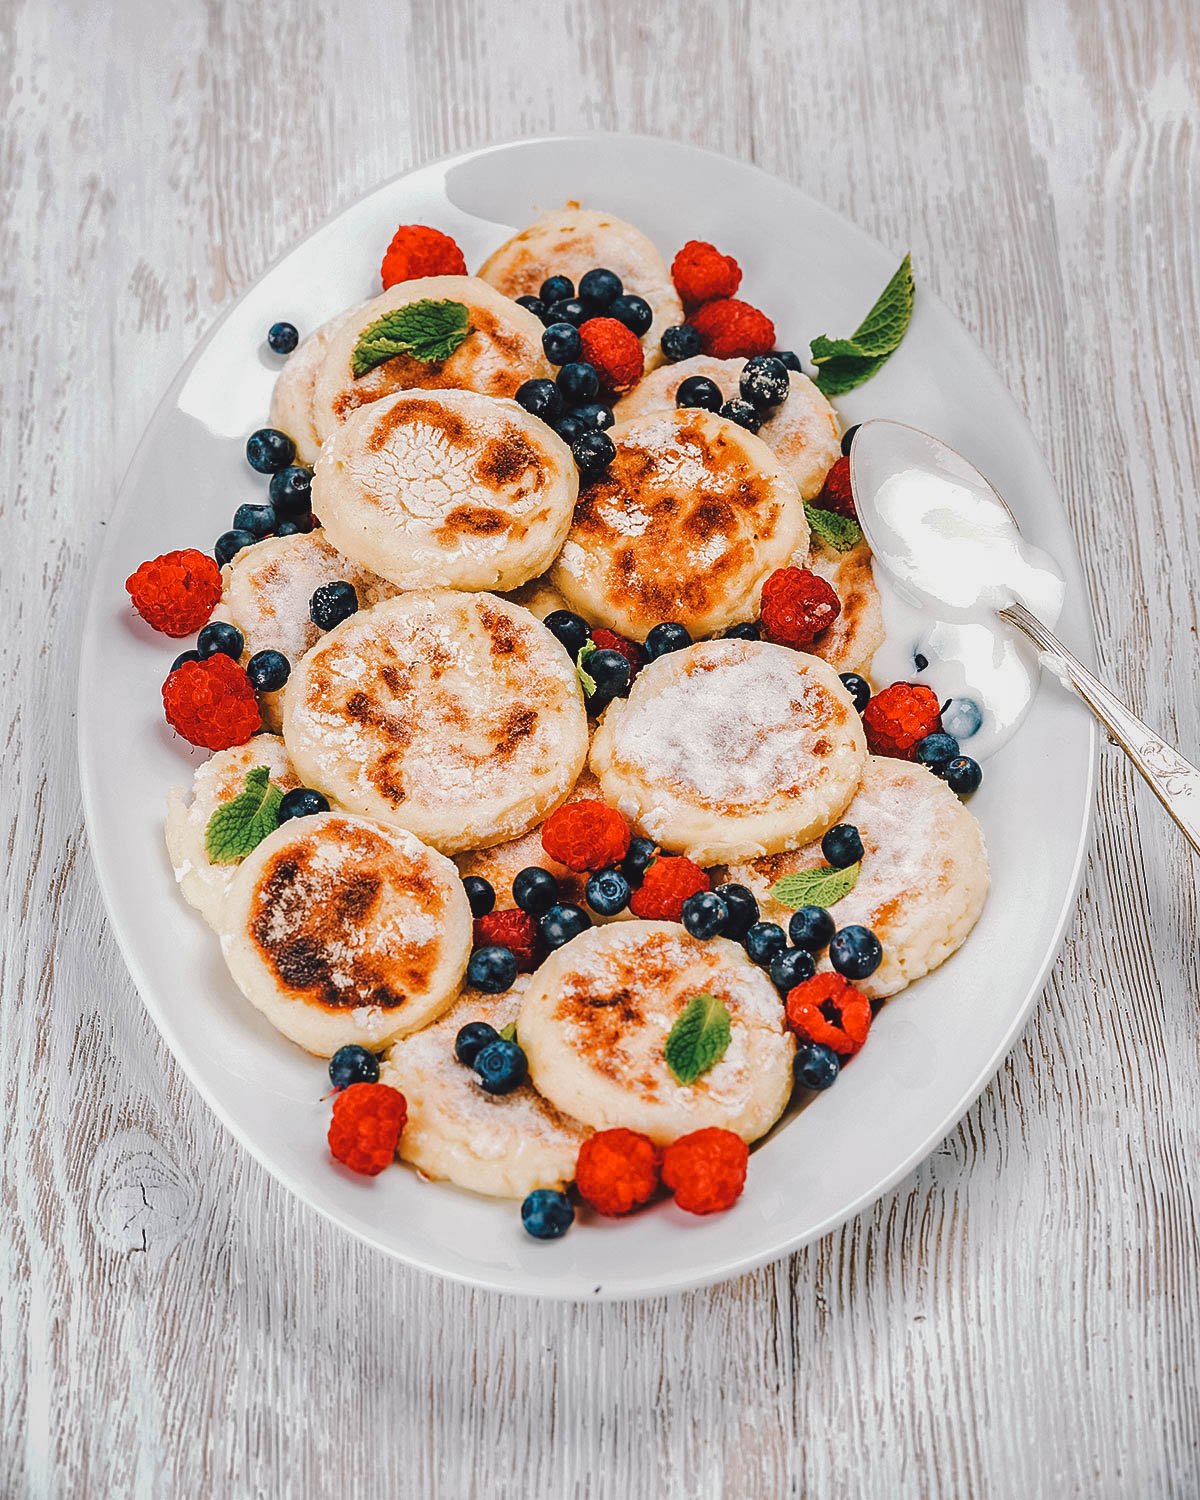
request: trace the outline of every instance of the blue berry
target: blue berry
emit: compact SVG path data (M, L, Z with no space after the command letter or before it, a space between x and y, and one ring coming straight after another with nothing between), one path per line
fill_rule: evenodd
M684 323L666 328L661 339L661 347L664 357L668 362L675 363L701 354L701 340L698 331L690 324Z
M563 275L554 275L543 281L539 290L539 297L545 303L550 304L575 297L575 287L571 279Z
M569 412L558 419L553 425L555 431L560 438L570 446L588 430L585 424L575 412Z
M472 952L467 969L467 982L471 987L490 994L502 993L510 988L515 981L518 970L516 955L507 947L495 944L478 947Z
M184 651L177 656L173 662L170 671L173 672L185 663L200 660L199 652L193 649L189 649Z
M578 327L588 318L589 312L583 301L575 296L554 302L548 306L545 318L548 322L566 321Z
M605 268L596 268L585 273L579 282L578 291L579 296L588 306L592 313L602 309L607 309L614 300L623 294L623 285L621 279L613 272Z
M612 409L602 403L588 403L577 408L573 416L586 430L605 431L613 425L615 419Z
M971 737L978 732L982 724L982 712L978 703L971 699L963 697L951 699L942 711L941 720L945 732L956 737L960 741Z
M598 915L610 917L616 915L627 907L631 893L630 884L622 872L614 867L590 874L585 887L585 901Z
M815 958L808 949L801 947L792 947L776 954L769 967L770 976L778 991L785 997L797 985L808 979L812 978L816 970Z
M721 392L715 381L703 376L690 376L681 383L676 392L676 403L678 407L696 407L715 412L720 410L723 400Z
M380 1071L378 1058L364 1047L352 1044L340 1047L332 1056L328 1066L330 1082L335 1089L341 1090L355 1083L374 1083L378 1081Z
M927 656L918 650L914 655L913 659L915 668L918 672L922 672L926 670L929 664Z
M631 839L630 844L621 866L623 872L632 887L636 888L641 885L646 870L658 855L658 847L654 841L643 836L634 835Z
M546 303L539 297L528 295L523 295L514 299L518 304L540 319L546 310Z
M652 628L642 645L642 656L648 662L692 645L692 637L686 627L680 623L671 621L661 623Z
M590 917L580 906L570 903L553 904L540 918L539 929L542 938L548 948L558 949L592 926Z
M878 968L882 958L882 946L874 933L860 925L850 925L837 931L830 943L829 952L830 961L835 971L852 980L866 978Z
M298 787L285 792L278 808L277 816L280 823L296 818L316 815L329 811L329 804L326 798L317 790L305 787Z
M759 410L764 411L776 407L787 399L790 393L790 381L788 369L780 359L771 355L759 355L748 360L740 376L739 387L741 397Z
M560 395L571 405L585 404L595 401L601 389L600 377L594 366L585 361L573 360L564 364L559 371L556 382Z
M223 566L231 561L236 554L245 547L253 545L258 539L252 532L233 528L221 534L214 545L213 554L219 566Z
M841 451L844 456L849 456L854 437L859 429L860 424L855 424L846 429L841 439Z
M301 516L281 520L276 527L276 536L280 537L301 534L309 534L313 529L313 519L310 513Z
M757 433L761 426L762 418L758 410L751 403L740 398L732 398L721 405L718 414L752 433Z
M791 350L777 350L771 352L771 357L779 361L789 370L799 373L803 373L803 366L798 356Z
M196 647L199 657L203 660L218 654L224 654L235 660L239 659L244 648L244 639L242 633L233 625L224 621L212 621L201 629L197 638Z
M573 457L582 479L587 480L595 479L608 468L616 457L616 447L606 432L597 430L585 430L570 444Z
M925 737L916 744L915 751L916 759L938 774L943 774L947 763L960 754L958 740L948 733L936 732Z
M232 529L251 533L256 538L265 537L274 531L277 519L273 506L266 504L243 504L238 507L233 516Z
M976 791L982 782L982 769L976 761L967 756L957 756L946 765L942 774L952 790L961 796L969 795Z
M276 354L285 355L293 351L299 342L298 330L291 323L280 321L270 326L267 335L267 342L271 350Z
M525 1082L528 1072L526 1055L516 1042L499 1038L485 1044L476 1054L472 1065L483 1089L490 1094L501 1095L510 1093Z
M250 657L246 669L251 684L258 692L276 692L285 685L290 675L290 663L284 654L275 650L268 649L256 653Z
M863 859L864 847L858 830L853 824L837 824L826 831L821 842L822 853L829 864L838 869L846 868Z
M311 468L301 465L291 465L272 475L269 487L270 500L278 517L295 518L311 511L311 485L313 473Z
M724 931L724 936L741 941L759 919L759 909L757 901L752 892L742 884L728 883L717 887L715 892L724 902L728 914Z
M247 440L245 450L247 461L258 473L274 473L292 464L295 454L295 445L291 438L277 429L263 428L253 433Z
M858 674L849 672L838 675L842 684L851 697L857 711L861 714L865 709L871 698L871 689L867 680Z
M722 896L714 891L696 892L683 901L681 919L685 930L692 936L701 940L708 940L722 933L729 919L729 910Z
M739 639L751 641L758 641L761 637L761 625L756 621L750 621L737 624L729 628L725 633L726 638Z
M782 928L775 923L760 921L750 927L742 940L747 953L751 960L762 967L768 967L774 958L786 948L786 938Z
M567 322L556 322L546 327L542 336L542 347L548 361L554 366L562 366L579 359L582 349L582 341L577 327Z
M493 886L485 878L474 876L466 876L462 882L467 896L472 916L478 918L486 915L493 910L495 903L495 892Z
M358 610L359 604L357 593L353 585L345 581L336 581L322 585L315 590L311 598L309 611L312 622L323 630L331 630Z
M559 893L558 881L550 871L538 866L532 866L521 869L513 879L512 886L513 900L519 909L536 918L544 915L557 902Z
M788 931L792 943L797 947L816 952L826 948L834 936L836 926L834 918L827 909L813 905L806 905L796 910L790 919Z
M563 413L563 400L553 380L546 378L538 378L525 381L516 391L515 398L518 404L531 414L551 424Z
M614 298L607 311L608 316L615 318L640 338L648 332L653 322L653 310L643 297L626 293Z
M632 677L630 664L620 652L606 648L594 652L586 658L585 669L595 682L596 690L593 701L597 700L606 703L614 698L626 696L629 691Z
M574 662L579 652L590 639L590 627L579 615L567 610L556 610L546 616L543 623L550 632L564 647Z
M816 1043L801 1043L797 1048L793 1064L794 1077L798 1086L813 1090L824 1090L836 1082L840 1072L840 1061L837 1054L829 1047Z
M523 1226L528 1234L537 1239L550 1240L561 1238L574 1222L575 1212L571 1202L562 1191L541 1188L531 1191L523 1201L521 1207L521 1218Z
M483 1047L500 1039L498 1031L485 1021L468 1022L456 1034L454 1049L457 1061L469 1067L473 1065L478 1054Z

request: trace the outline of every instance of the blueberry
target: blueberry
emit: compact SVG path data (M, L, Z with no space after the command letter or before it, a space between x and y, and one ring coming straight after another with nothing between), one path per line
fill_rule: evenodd
M277 429L263 428L253 433L247 440L245 450L247 460L251 467L261 473L274 473L292 464L295 454L295 445L291 438Z
M726 638L740 639L751 641L758 641L761 637L761 625L756 621L750 621L737 624L729 628L725 633Z
M796 910L790 918L788 930L791 941L797 948L804 948L814 952L822 950L828 946L836 930L835 920L827 909L813 905L806 905Z
M783 364L786 369L799 373L803 373L803 366L798 356L791 350L777 350L772 351L770 356Z
M925 737L916 744L915 751L916 759L939 775L944 773L946 765L959 754L959 745L957 739L949 733L935 732Z
M545 914L557 902L559 893L558 881L550 871L538 866L529 866L519 871L513 879L512 886L513 900L519 909L537 918Z
M802 1043L797 1048L793 1064L794 1077L798 1086L813 1090L824 1090L836 1082L840 1072L840 1061L837 1054L829 1047L816 1043Z
M684 900L680 919L686 931L692 936L701 940L708 940L722 933L729 919L729 910L722 896L712 891L696 892Z
M977 790L982 781L982 768L974 759L961 755L952 759L945 767L943 773L945 780L952 790L961 796L969 795Z
M270 326L267 335L267 342L271 350L276 354L285 355L293 351L296 347L299 341L298 331L295 326L282 320Z
M619 869L609 868L592 874L586 882L584 898L593 911L602 916L615 916L627 906L630 898L631 890L629 882Z
M459 1062L469 1067L473 1065L478 1054L483 1047L500 1039L497 1030L485 1022L477 1021L468 1023L461 1028L456 1035L454 1047L455 1055Z
M533 415L549 423L553 423L564 411L562 396L552 380L545 378L526 380L516 391L515 398L519 405Z
M296 818L311 816L329 811L329 804L326 798L317 790L305 787L297 787L284 793L278 809L277 816L280 823Z
M586 430L605 431L613 425L615 419L612 409L602 403L588 403L577 408L573 416Z
M752 892L744 884L728 883L717 887L715 893L720 896L726 907L728 915L723 935L735 940L742 940L759 918L759 909L757 901Z
M360 606L354 585L344 581L336 581L322 585L315 590L311 598L309 611L312 622L323 630L330 630L356 612Z
M871 696L871 689L867 680L857 673L839 673L841 683L852 698L856 710L861 714L869 703Z
M238 529L231 529L219 536L214 546L213 554L219 566L223 566L232 560L235 555L245 547L253 545L258 539L253 533Z
M173 662L170 671L173 672L185 663L200 660L198 651L191 649L183 652L178 655Z
M775 923L758 921L747 930L743 939L743 943L747 953L753 962L763 967L768 967L776 955L786 949L786 938L782 928Z
M592 311L609 308L610 304L623 293L623 285L621 279L613 272L605 268L596 268L585 273L579 282L578 295Z
M788 368L779 358L771 355L759 355L748 360L740 376L739 388L742 398L760 410L768 410L777 406L786 400L790 393L790 382Z
M273 506L269 504L242 504L235 511L232 522L232 529L250 532L255 538L262 538L273 532L277 523L277 517Z
M715 412L719 411L724 399L717 384L706 376L690 376L681 383L676 392L676 403L678 407L697 407Z
M483 878L475 876L466 876L462 882L467 896L472 916L476 918L484 916L491 912L495 905L495 892L490 882Z
M547 326L542 336L542 347L548 361L554 366L562 366L574 361L578 361L582 350L582 341L578 330L573 324L566 322L556 322Z
M508 1094L525 1082L528 1073L526 1055L516 1042L499 1038L485 1044L476 1054L472 1065L483 1089L490 1094L499 1095Z
M951 698L942 712L941 720L944 731L960 740L969 738L978 732L982 724L982 712L977 702L969 698Z
M311 485L313 474L312 468L300 465L293 465L280 470L272 476L269 487L270 500L278 517L293 518L306 514L311 510Z
M239 659L244 648L244 637L236 627L226 621L212 621L201 629L197 638L196 649L201 659L206 659L218 654L224 654L235 660Z
M560 438L570 446L588 430L586 426L576 413L572 412L559 418L554 424L554 429Z
M582 480L593 480L606 470L616 457L616 447L606 432L597 430L585 430L569 445Z
M808 949L801 947L791 947L776 954L769 966L770 976L780 994L786 997L792 989L815 974L816 966L814 956Z
M571 279L563 275L553 275L545 280L541 285L538 295L543 302L549 304L572 298L575 294L575 287Z
M596 685L596 696L605 702L628 695L632 677L630 664L621 653L607 648L593 652L587 657L584 666Z
M866 978L878 968L882 958L882 947L875 934L862 925L850 925L837 931L831 941L829 951L830 962L835 971L852 980Z
M542 939L550 949L560 948L591 926L590 917L580 906L569 903L554 904L541 916L539 928Z
M540 319L546 311L547 304L540 298L532 295L523 295L514 299L518 304Z
M829 864L838 869L846 868L862 860L864 852L863 845L858 829L852 824L845 823L833 826L823 835L821 843L822 853Z
M574 360L564 364L559 371L556 383L560 394L571 406L593 402L599 394L601 386L599 375L594 366L585 361Z
M523 1226L528 1234L537 1239L548 1240L558 1239L564 1235L574 1222L575 1212L570 1201L562 1191L540 1188L532 1190L523 1201L521 1207L521 1218Z
M313 529L314 519L310 512L304 515L280 521L276 528L276 536L280 537L301 534L309 534Z
M740 398L731 398L720 406L718 414L753 433L757 433L761 426L762 418L758 410L750 403Z
M260 692L276 692L285 685L290 675L290 663L284 654L275 650L268 649L254 653L250 658L246 666L247 675L253 687Z
M618 320L640 338L648 332L653 322L653 310L643 297L626 293L615 298L608 308L607 315Z
M553 322L567 322L579 327L587 318L590 313L581 299L573 297L554 302L548 306L544 321Z
M692 325L685 323L667 328L662 335L661 342L662 353L668 362L675 363L699 355L701 351L700 335Z
M926 670L929 664L928 659L921 651L916 651L913 658L915 669L919 672Z
M353 1044L341 1046L330 1058L328 1069L330 1081L335 1089L341 1090L354 1083L374 1083L378 1081L380 1071L378 1058L364 1047Z
M516 957L510 948L495 943L476 948L472 953L467 968L467 984L487 994L497 994L508 990L515 981L518 970Z
M658 847L652 839L636 835L631 838L629 847L622 863L622 871L632 887L636 888L641 885L646 870L656 857L658 852Z
M860 424L855 424L846 429L841 439L841 451L844 456L849 456L852 443L855 435L859 429Z
M642 653L647 663L692 645L692 637L686 627L680 623L671 621L658 624L648 633L642 648Z
M579 615L567 610L555 610L545 617L543 624L564 647L574 662L579 652L590 639L590 627Z

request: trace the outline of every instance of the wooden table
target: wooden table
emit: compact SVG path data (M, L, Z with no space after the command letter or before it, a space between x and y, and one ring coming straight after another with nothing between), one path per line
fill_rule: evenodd
M541 1306L473 1293L391 1264L301 1208L229 1140L183 1078L146 1018L108 930L84 842L74 764L74 684L83 601L119 478L167 380L223 306L298 236L382 177L457 148L547 129L626 128L694 141L760 163L902 247L987 349L1030 416L1071 510L1094 594L1102 661L1121 689L1186 750L1200 747L1197 639L1200 356L1200 17L1192 0L694 0L686 6L595 0L427 0L420 4L4 0L0 246L2 821L8 865L1 974L0 1493L6 1496L505 1495L656 1497L1195 1495L1200 1489L1199 965L1196 863L1119 756L1104 755L1096 845L1074 923L1039 1010L1001 1072L960 1126L899 1189L822 1242L745 1280L689 1296L625 1306Z

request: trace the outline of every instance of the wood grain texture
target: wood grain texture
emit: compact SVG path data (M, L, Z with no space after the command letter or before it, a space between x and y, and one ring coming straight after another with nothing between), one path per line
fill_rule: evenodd
M533 1306L448 1286L385 1261L301 1208L224 1135L162 1047L135 995L106 925L83 839L73 756L73 681L85 588L118 481L162 388L218 311L297 236L377 180L433 155L542 129L625 128L690 140L760 163L912 252L917 265L989 351L1029 413L1071 509L1096 603L1101 658L1121 689L1185 749L1199 746L1200 19L1191 0L694 0L686 7L603 0L440 0L414 4L4 0L0 64L0 443L2 822L8 859L1 958L0 1495L9 1496L289 1495L647 1497L1195 1495L1200 1489L1200 1213L1200 964L1196 865L1119 757L1103 760L1098 841L1068 941L1029 1029L964 1123L896 1191L821 1243L749 1278L699 1294L630 1306Z

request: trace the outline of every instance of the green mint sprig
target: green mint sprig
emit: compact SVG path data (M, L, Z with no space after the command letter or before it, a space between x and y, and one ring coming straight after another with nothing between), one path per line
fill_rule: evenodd
M898 347L909 325L913 308L915 289L910 255L906 254L900 266L866 316L849 338L834 339L821 335L811 341L812 360L819 368L814 382L827 397L844 394L871 378Z
M269 767L259 766L248 772L243 791L214 811L206 825L205 846L209 860L215 864L231 864L242 860L265 838L279 826L278 810L283 796L282 789L270 783Z
M388 359L405 354L426 364L444 361L461 345L470 331L467 306L457 301L421 299L391 311L364 329L359 336L351 357L352 373L357 380Z
M861 869L861 861L846 867L817 866L780 877L771 887L770 896L778 904L794 910L807 905L830 907L850 893L857 883Z
M585 663L597 649L593 641L589 639L580 649L577 654L575 663L577 676L586 699L590 700L596 694L597 686L594 678L586 669Z
M719 998L703 992L693 997L680 1014L666 1039L664 1054L669 1069L680 1084L690 1085L717 1063L728 1048L731 1037L731 1022L729 1010Z
M856 520L806 502L804 508L812 535L823 544L836 552L843 553L849 551L864 539L861 528Z

